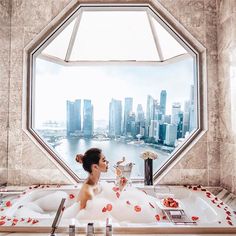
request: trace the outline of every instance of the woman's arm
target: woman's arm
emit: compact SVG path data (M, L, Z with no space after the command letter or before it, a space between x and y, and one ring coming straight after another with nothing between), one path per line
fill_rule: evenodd
M80 195L80 200L79 198L80 202L80 209L84 209L86 207L87 201L92 199L92 195L90 191L88 190L91 190L87 187L83 189L82 188Z

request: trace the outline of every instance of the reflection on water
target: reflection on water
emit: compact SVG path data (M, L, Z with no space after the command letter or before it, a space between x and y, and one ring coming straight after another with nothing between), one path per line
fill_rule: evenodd
M144 174L144 161L140 157L140 153L146 150L150 150L154 151L158 153L158 159L154 160L153 164L154 168L154 174L165 162L169 158L170 154L164 152L145 145L141 145L127 144L123 142L112 140L101 141L90 139L82 139L74 138L72 139L63 139L60 145L56 146L55 149L58 154L73 171L77 173L80 178L86 178L87 175L80 164L75 161L75 157L77 153L84 153L88 149L92 147L96 147L101 149L109 162L109 168L108 173L103 174L103 178L115 177L113 167L119 159L120 161L124 155L127 162L131 162L135 163L133 168L132 177L143 178Z

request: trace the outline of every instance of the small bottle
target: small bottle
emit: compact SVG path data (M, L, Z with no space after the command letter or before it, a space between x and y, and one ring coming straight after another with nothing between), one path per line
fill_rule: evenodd
M106 227L106 229L105 236L112 236L112 225L111 224L107 224Z
M94 236L94 224L92 223L88 223L87 228L87 234L85 235L90 236Z
M75 220L76 219L72 218L70 223L69 226L69 236L75 236Z

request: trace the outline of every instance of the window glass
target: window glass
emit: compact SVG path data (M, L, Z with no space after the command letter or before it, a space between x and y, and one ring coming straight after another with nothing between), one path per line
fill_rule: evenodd
M31 115L32 123L32 128L69 168L81 178L85 178L86 174L75 161L75 154L82 153L92 147L97 147L102 149L110 163L110 168L106 178L114 178L114 165L125 156L127 162L135 163L132 174L132 178L143 179L144 173L144 161L139 157L143 151L150 150L157 153L158 157L154 162L154 174L162 167L185 142L198 127L197 100L196 62L195 57L175 35L163 27L148 10L136 11L131 7L124 10L111 10L97 11L81 10L79 14L63 25L59 32L55 32L52 40L48 42L46 47L41 49L35 57L32 101L33 111Z

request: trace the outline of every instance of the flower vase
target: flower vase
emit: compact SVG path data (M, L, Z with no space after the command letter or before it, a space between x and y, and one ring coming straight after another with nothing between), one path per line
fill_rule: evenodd
M144 184L147 185L153 185L153 159L148 159L150 158L144 160Z

